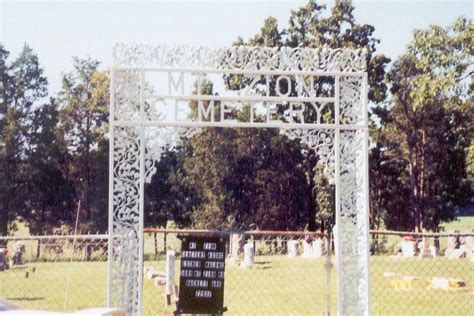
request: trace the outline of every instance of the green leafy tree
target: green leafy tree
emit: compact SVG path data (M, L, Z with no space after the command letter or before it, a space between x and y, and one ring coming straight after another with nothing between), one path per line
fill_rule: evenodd
M321 170L316 154L296 141L290 140L273 130L235 130L209 129L184 144L189 155L179 157L176 165L183 179L174 188L187 188L187 192L193 192L191 202L179 211L186 214L192 213L193 225L201 227L231 227L242 228L254 223L260 228L291 229L308 227L311 231L317 228L316 219L325 227L332 227L334 220L334 187L321 171L317 176L317 170ZM368 54L370 91L369 96L371 101L378 102L385 98L386 87L382 79L385 73L384 68L389 60L382 55L375 55L375 48L378 40L373 37L374 27L369 25L357 24L352 13L354 9L350 4L340 1L331 10L310 0L307 5L291 13L288 29L279 29L276 19L270 17L266 19L259 33L247 41L239 37L233 45L267 46L318 47L327 46L331 48L349 47L354 48L365 48ZM239 90L248 86L252 79L241 75L223 76L227 89ZM315 88L320 97L331 93L324 83L334 86L334 82L320 77L315 83ZM260 87L267 84L263 79L257 83L255 93L260 93ZM275 77L269 83L271 94L275 93ZM212 84L205 84L206 93L212 93ZM316 114L308 112L304 114L308 121ZM325 116L331 116L331 110L327 107ZM283 107L278 109L283 118ZM297 94L296 90L289 93L293 96ZM316 209L320 215L316 218ZM319 189L314 190L316 183Z
M51 98L50 102L34 110L32 121L27 154L27 173L28 181L26 186L28 194L25 200L26 208L23 216L29 228L31 234L40 235L47 233L53 233L54 228L71 223L74 219L73 213L74 189L71 182L67 180L66 168L69 159L65 142L59 127L59 117L58 107L55 100Z
M74 61L74 71L64 76L62 89L59 94L60 110L60 122L67 144L68 152L71 157L67 167L68 179L73 183L76 194L76 202L81 201L81 221L83 229L102 231L107 229L108 155L108 142L106 137L108 129L109 80L106 74L98 70L99 62L89 59L76 59Z
M34 104L47 94L47 81L39 64L38 57L26 44L17 58L8 64L9 53L0 43L0 235L6 235L12 222L21 214L25 207L25 201L27 178L26 170L27 148Z
M388 151L394 157L402 157L405 161L408 175L404 185L409 188L409 207L407 211L411 220L410 228L419 231L425 228L436 229L441 222L454 219L456 207L464 204L470 197L470 185L466 175L466 151L472 138L472 128L473 114L472 103L468 102L468 93L464 79L472 74L470 67L472 63L473 47L472 34L474 30L472 22L461 17L447 28L434 25L425 30L415 30L413 40L408 47L407 52L396 61L387 76L392 96L390 104L373 110L381 119L385 136L390 144L397 144Z
M354 9L350 2L339 1L327 12L326 6L318 4L314 1L310 1L304 6L291 12L288 29L279 29L276 19L272 17L267 18L259 33L246 42L242 38L238 38L234 45L242 45L280 47L282 46L319 48L323 47L338 48L344 47L366 49L367 53L369 91L368 96L370 101L377 103L386 99L387 87L383 79L385 75L385 68L390 60L383 55L376 54L376 46L380 41L373 36L375 28L370 25L356 23L353 13ZM334 186L323 172L322 165L314 153L303 146L302 150L306 153L306 207L312 210L307 213L314 214L318 212L316 218L321 229L330 229L334 224ZM326 78L319 78L313 83L316 94L320 96L326 96L332 93L331 89L334 85L334 80ZM241 89L249 84L249 80L240 76L228 76L225 81L230 89ZM328 122L333 114L331 108L327 108L322 110L324 119ZM315 121L314 113L308 110L304 114L306 121ZM308 228L315 229L314 221L308 221ZM275 89L275 79L269 84L271 91ZM296 89L289 94L294 97L297 93ZM298 82L293 82L292 86L297 87ZM279 109L279 113L283 114L284 109ZM266 84L263 79L259 84Z

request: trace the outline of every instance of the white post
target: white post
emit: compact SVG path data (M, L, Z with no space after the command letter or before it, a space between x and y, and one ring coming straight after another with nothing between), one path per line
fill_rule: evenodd
M114 220L114 215L113 217L114 209L113 201L114 183L114 178L113 174L114 170L114 123L113 125L114 117L114 100L115 90L114 79L115 75L114 68L110 68L110 103L109 126L109 183L108 206L108 276L107 299L107 306L112 308L113 274L112 268L113 260L113 256L114 246L113 242L114 226L113 228Z
M364 132L363 161L365 170L363 183L365 191L365 206L366 210L364 219L363 217L361 221L365 222L366 252L366 259L364 267L367 269L367 277L366 284L367 288L365 294L366 298L365 302L367 315L371 314L371 294L370 286L371 288L370 275L370 232L369 234L370 226L370 210L369 189L370 191L369 182L369 141L368 118L368 74L363 72L362 99L362 112L364 116L364 125L365 129ZM359 241L359 249L361 245L365 241Z
M166 253L166 284L165 288L166 300L166 304L169 305L171 304L171 293L173 292L174 282L175 259L175 252L169 249Z
M340 265L341 257L340 232L340 198L341 194L340 175L340 132L339 128L340 118L340 77L335 75L335 100L336 98L334 113L335 111L335 124L336 128L334 132L334 146L335 166L334 170L335 188L335 215L334 240L337 274L337 310L339 314L342 311L344 302L343 293L344 286L343 282L341 264Z
M144 228L144 197L145 175L145 127L142 126L140 129L140 165L139 163L140 171L140 183L139 190L140 188L139 205L139 227L138 231L139 245L138 254L139 258L138 277L138 309L137 311L138 315L142 315L143 305L143 270L144 266L143 262L144 258L144 236L143 232ZM146 120L145 116L144 105L144 73L142 70L140 73L140 114L141 122Z

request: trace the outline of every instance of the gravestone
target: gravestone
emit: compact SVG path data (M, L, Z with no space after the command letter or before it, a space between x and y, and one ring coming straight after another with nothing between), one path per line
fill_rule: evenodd
M244 245L244 259L241 265L242 268L244 268L248 269L253 267L254 263L254 247L253 243L250 243L250 242Z
M298 246L298 241L294 240L289 240L287 244L288 244L288 257L295 257L297 256Z
M429 238L425 236L423 236L422 239L420 253L420 257L423 258L433 258L433 256L431 252L429 242ZM426 230L423 230L424 233L426 233Z
M314 239L312 244L313 248L313 257L318 258L322 257L323 253L323 239L317 238L315 240Z
M303 255L301 255L305 258L312 258L313 256L313 247L314 241L310 243L311 242L303 241L302 246L303 244Z
M445 252L445 257L450 257L451 253L453 252L456 247L456 237L454 236L448 236L447 239L447 246ZM454 231L451 230L447 232L450 234L454 234Z
M415 255L415 251L416 243L415 241L407 240L402 240L400 246L401 244L402 257L407 258L414 257Z
M176 313L181 314L221 314L223 313L225 258L225 239L220 237L188 236L182 238L180 283L178 308Z

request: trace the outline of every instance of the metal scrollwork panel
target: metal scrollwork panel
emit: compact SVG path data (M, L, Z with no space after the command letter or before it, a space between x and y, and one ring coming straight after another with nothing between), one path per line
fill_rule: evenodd
M365 145L367 131L363 130L355 131L340 131L340 174L339 178L340 202L339 239L338 246L341 247L338 271L338 280L342 293L337 299L341 300L339 314L344 315L369 315L368 304L369 292L367 280L369 276L368 265L368 238L367 231L368 227L367 210L367 189L366 185L367 177Z
M113 52L115 64L119 66L138 67L189 68L203 68L225 70L282 70L305 71L325 71L358 72L366 70L366 49L349 49L345 48L333 49L326 47L316 48L264 47L237 46L226 48L213 48L201 46L172 45L116 44Z
M145 182L150 183L152 178L156 171L155 162L159 161L166 148L177 146L184 138L191 138L195 135L201 133L203 129L201 128L176 127L168 126L163 126L161 127L150 127L145 130Z
M202 129L177 127L155 127L151 128L129 127L114 127L113 178L113 228L111 236L112 261L111 266L112 294L112 306L124 307L129 315L139 315L139 274L140 264L139 255L140 241L143 237L140 232L140 218L144 215L139 212L142 201L140 194L140 134L143 128L145 147L145 171L145 181L150 182L151 178L156 171L155 162L159 160L166 147L177 145L183 137L189 138L200 132Z
M334 130L306 129L282 129L281 133L291 139L299 139L301 143L307 146L315 152L320 160L324 167L324 174L328 179L333 180L334 178L334 170L335 156L334 152L335 148L334 143Z
M365 113L367 110L363 100L363 77L360 75L353 75L349 76L341 76L340 79L340 99L339 97L340 124L360 125L364 124Z
M114 106L113 113L110 114L114 116L114 120L121 121L138 121L141 119L140 112L140 72L135 70L114 70L113 79L114 90L113 88Z
M113 294L111 298L113 306L126 307L128 313L135 313L138 309L138 290L137 285L139 274L137 263L139 259L139 220L140 216L139 212L140 194L139 184L140 174L139 161L140 152L139 129L129 127L115 127L113 138L114 142L113 163L113 228L111 236L112 267L112 282Z

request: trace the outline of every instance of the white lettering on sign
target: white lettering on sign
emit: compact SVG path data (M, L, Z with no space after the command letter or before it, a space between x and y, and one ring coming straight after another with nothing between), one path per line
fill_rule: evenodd
M279 122L279 120L273 118L277 118L278 110L277 105L276 103L268 102L266 104L266 110L267 118L266 118L268 123L272 123Z
M206 250L216 250L217 248L217 247L216 243L206 242L205 242L203 246L203 249Z
M182 255L183 258L190 258L205 259L205 252L203 251L182 251L181 255Z
M205 268L208 269L223 269L224 267L224 263L222 262L211 261L207 261L206 263L205 261Z
M222 286L222 282L217 280L212 280L211 283L211 287L214 288L221 288Z
M198 117L199 121L210 121L214 122L215 114L215 109L214 100L210 100L206 108L202 101L198 101ZM221 113L222 117L224 114Z
M204 270L203 273L203 277L208 278L216 278L216 271L214 271Z
M292 123L296 122L294 121L295 117L298 118L299 122L300 123L304 123L304 112L305 108L303 104L301 103L295 102L291 102L289 103L290 107L290 122Z
M181 270L181 276L186 277L192 277L193 275L193 271L191 270Z
M203 290L197 290L195 293L195 297L207 298L211 298L212 297L212 293L211 291Z
M229 104L223 103L220 105L221 109L221 122L225 122L223 121L230 122L237 122L237 120L235 119L230 119L226 118L226 114L231 114L235 109L235 105L233 104Z
M224 271L218 271L218 278L224 278Z
M208 287L208 281L206 280L198 280L188 279L187 281L186 279L185 285L188 287L204 287L204 288Z
M168 93L171 95L173 95L173 88L174 90L175 91L180 90L181 95L184 95L184 72L179 72L179 76L177 81L175 81L175 79L172 74L174 74L172 72L168 72Z
M199 270L194 270L194 277L201 277L201 271Z
M276 81L276 91L278 95L282 97L286 97L290 95L291 91L291 79L287 76L279 76ZM286 92L284 93L282 92L281 83L282 80L286 81Z
M196 242L190 242L189 245L189 249L196 249Z
M303 96L305 95L309 97L315 97L316 93L314 83L314 76L309 76L309 83L307 83L307 81L305 77L300 75L296 77L297 81L297 95L299 96Z
M188 268L200 268L201 266L201 262L199 261L194 261L184 260L183 263L183 267Z
M160 121L166 121L202 123L207 126L236 126L241 124L260 125L309 124L321 124L321 109L328 109L328 113L333 112L336 106L336 83L332 80L325 80L324 89L320 89L320 79L324 77L328 79L332 76L324 76L317 74L282 73L278 74L249 73L240 75L245 83L240 89L219 91L221 88L214 86L210 92L207 86L211 79L204 79L209 75L202 71L182 70L165 70L157 72L163 72L167 77L168 93L156 93L160 88L153 89L156 82L145 82L152 87L144 89L146 112L156 116L155 111L159 113ZM306 123L302 118L304 112L312 111L314 106L317 115L306 115ZM319 90L325 90L324 95L320 95ZM188 80L195 82L192 86Z
M224 259L224 253L222 252L209 252L208 255L208 259L212 259L217 260Z
M175 120L178 121L186 121L186 110L188 106L187 102L186 100L182 100L176 99L175 102Z

